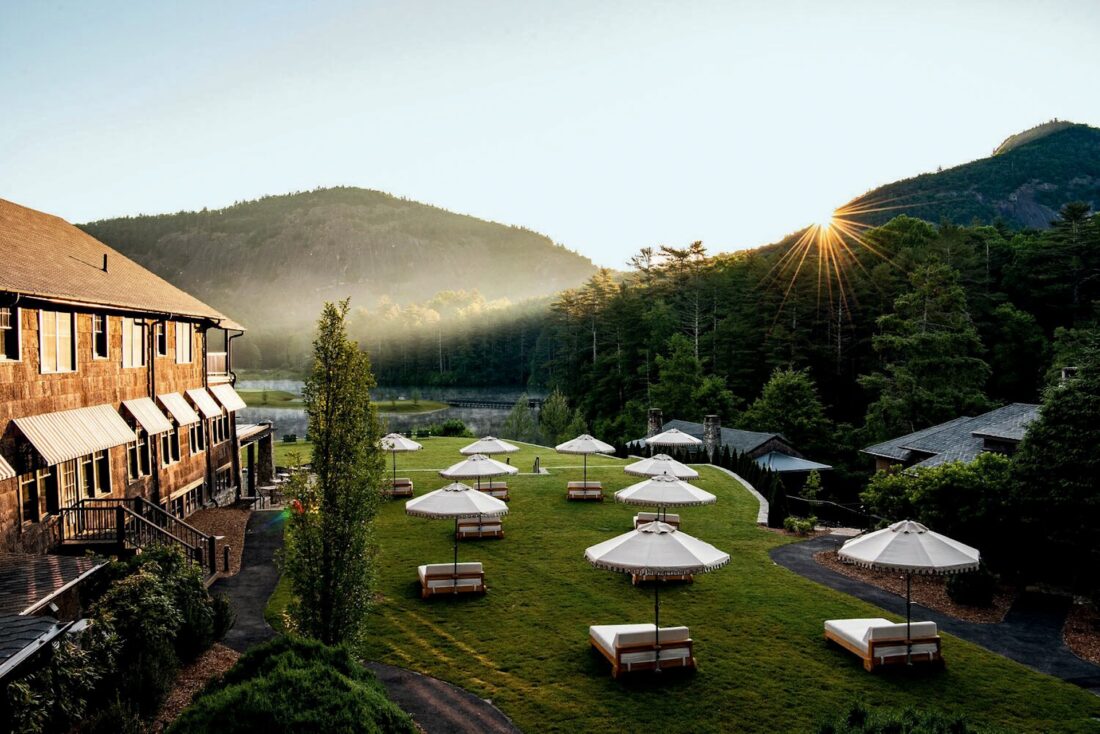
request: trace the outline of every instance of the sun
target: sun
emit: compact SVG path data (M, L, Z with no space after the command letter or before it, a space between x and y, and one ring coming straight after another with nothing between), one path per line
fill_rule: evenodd
M828 231L833 225L836 215L836 211L831 209L826 212L824 212L814 220L814 226L823 231Z

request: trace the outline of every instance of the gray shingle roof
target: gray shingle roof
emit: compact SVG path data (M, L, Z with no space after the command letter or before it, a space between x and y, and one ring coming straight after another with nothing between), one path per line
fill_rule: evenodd
M0 677L15 669L21 661L47 643L64 628L55 619L45 616L19 615L0 614Z
M774 438L787 442L780 434L741 430L723 427L721 431L721 443L742 453L748 453ZM675 428L702 440L703 436L703 424L679 420L669 420L661 428L666 431Z
M27 554L0 554L0 614L29 614L37 610L53 596L103 565L102 561L81 557Z
M5 264L0 270L0 290L48 299L107 306L143 313L172 314L216 321L224 328L242 328L220 312L175 286L61 218L0 199L0 261ZM107 256L107 271L103 269L104 256Z
M1013 403L975 417L961 417L926 429L865 448L863 452L871 455L905 462L915 458L914 454L931 455L913 465L919 467L929 467L955 461L970 462L984 451L984 436L1014 440L1021 440L1026 430L1027 425L1037 417L1039 406L1025 403Z

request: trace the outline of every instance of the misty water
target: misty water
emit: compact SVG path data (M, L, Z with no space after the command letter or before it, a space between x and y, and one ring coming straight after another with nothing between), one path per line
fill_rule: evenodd
M473 433L480 436L498 433L508 414L509 409L450 407L429 413L415 414L385 414L387 400L403 397L410 399L417 395L422 399L443 402L450 400L480 400L513 403L523 394L520 389L508 387L453 388L397 386L379 386L372 393L372 399L376 401L385 430L403 432L452 419L462 420ZM300 438L307 434L307 419L303 408L291 408L248 407L238 413L238 420L244 423L270 421L274 424L277 436L294 433ZM236 386L243 390L280 390L301 396L303 384L301 380L278 379L274 380L240 380ZM530 397L546 397L543 393L536 391L528 393Z

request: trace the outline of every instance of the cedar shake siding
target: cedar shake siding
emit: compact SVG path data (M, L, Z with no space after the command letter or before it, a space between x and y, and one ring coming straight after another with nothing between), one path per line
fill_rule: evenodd
M0 453L18 476L0 480L0 551L41 553L55 549L58 542L59 508L72 504L73 494L63 496L57 481L65 463L52 466L15 421L96 406L110 406L132 430L141 426L122 401L180 393L232 378L227 364L225 377L206 374L207 339L212 329L244 330L226 317L59 219L0 200L0 256L6 264L0 276L0 327L18 325L15 335L10 328L0 349ZM204 450L193 453L189 427L180 425L178 459L163 465L162 434L143 436L149 455L149 473L130 479L130 443L109 447L86 474L99 477L98 489L88 490L77 472L76 500L144 498L182 516L213 500L217 479L223 496L238 493L240 471L234 416L229 414L228 438L213 446L210 420L201 420ZM21 491L35 472L43 472L36 494ZM163 355L154 336L158 327L164 329ZM64 445L67 437L52 423L56 441ZM124 331L124 326L135 320L146 325ZM158 402L157 409L172 419ZM218 477L218 468L230 467Z

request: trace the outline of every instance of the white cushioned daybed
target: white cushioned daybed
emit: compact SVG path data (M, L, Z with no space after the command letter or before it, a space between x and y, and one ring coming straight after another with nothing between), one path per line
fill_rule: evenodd
M656 669L659 653L660 668L694 668L693 644L688 627L675 627L661 628L659 638L660 649L658 653L653 624L622 624L618 625L594 625L589 628L589 643L612 664L612 677L618 677L621 673Z
M634 527L636 528L641 525L659 520L679 529L681 524L681 519L679 514L671 513L666 514L653 512L638 512L634 517Z
M423 599L438 594L479 593L485 592L484 576L482 564L478 562L463 562L456 565L452 563L429 564L418 566L418 575L421 586L421 593Z
M391 478L386 480L383 486L383 494L388 497L398 497L413 496L414 492L414 485L412 480L408 478L399 477L395 479Z
M883 618L863 619L829 620L824 623L825 638L858 655L862 660L866 670L871 671L880 666L907 663L906 623L895 623ZM912 622L911 629L911 658L914 663L942 663L940 639L935 622Z
M458 521L456 535L457 539L500 538L504 537L501 517L482 517L462 519Z
M482 492L501 500L506 501L510 501L507 482L484 482L477 488Z
M603 493L602 483L597 481L571 481L567 483L567 500L596 501L603 501L604 498Z

